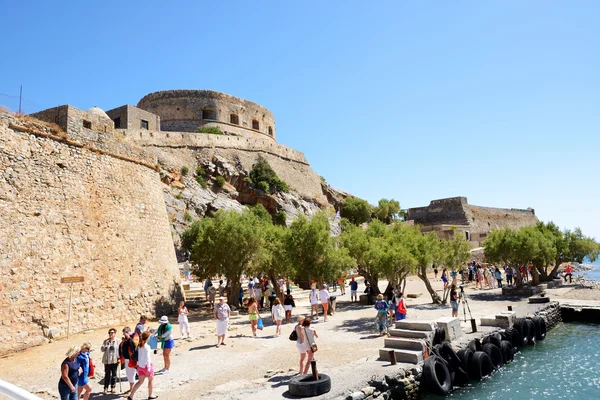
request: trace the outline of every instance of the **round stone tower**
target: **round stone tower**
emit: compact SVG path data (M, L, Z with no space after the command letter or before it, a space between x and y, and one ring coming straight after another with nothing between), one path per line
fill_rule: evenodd
M147 95L140 100L137 107L159 116L161 121L161 130L166 131L193 132L203 126L218 126L226 134L258 138L269 138L275 140L276 136L274 116L268 109L250 101L239 98L223 93L207 90L171 90L155 92Z

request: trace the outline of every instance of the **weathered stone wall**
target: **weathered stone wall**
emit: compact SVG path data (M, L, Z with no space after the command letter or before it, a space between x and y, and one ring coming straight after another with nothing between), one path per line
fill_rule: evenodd
M127 161L133 150L111 156L89 146L71 145L57 138L43 137L46 131L40 126L38 135L30 128L28 133L9 128L9 124L21 124L18 120L8 114L0 114L0 276L0 354L43 342L46 336L62 336L66 334L69 296L69 286L60 283L60 277L83 276L87 282L74 285L71 330L76 332L133 320L141 313L159 315L172 309L181 295L178 270L158 172L139 162ZM127 145L121 144L113 150L127 149Z
M31 114L30 116L39 120L58 124L65 132L88 130L97 132L110 133L114 131L114 125L111 119L104 116L88 112L69 105L64 105L53 108L44 110L40 112ZM91 129L84 128L84 121L91 123Z
M214 155L220 156L234 164L240 163L245 170L250 171L258 156L262 155L276 172L290 187L304 198L313 200L322 205L329 204L323 192L320 177L313 171L302 153L279 144L269 139L252 139L230 136L181 132L157 132L137 131L128 133L125 141L139 145L149 152L153 152L161 164L178 169L185 165L193 172L196 166L210 161Z
M457 225L464 225L468 224L468 221L465 209L467 205L467 201L466 197L456 197L437 200L432 200L429 205L425 207L411 208L408 211L408 220L414 220L416 224L426 225L436 225L440 224Z
M120 127L116 129L142 129L141 123L143 119L145 121L149 124L146 130L160 130L160 118L156 115L136 107L129 105L125 105L108 111L106 113L114 122L116 118L120 118Z
M171 90L152 93L141 99L136 106L159 116L161 120L161 131L176 131L193 132L205 123L211 122L232 123L230 118L232 114L238 116L238 121L239 131L241 135L252 137L255 132L272 139L276 139L275 123L274 116L268 109L250 101L232 96L224 93L206 90ZM258 129L253 128L253 119L259 123Z

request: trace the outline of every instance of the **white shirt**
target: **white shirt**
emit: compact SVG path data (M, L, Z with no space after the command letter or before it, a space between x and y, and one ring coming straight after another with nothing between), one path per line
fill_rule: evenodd
M318 304L319 302L318 293L316 290L312 290L309 295L311 304Z
M327 289L323 289L319 292L319 296L322 303L324 303L328 302L330 295Z
M150 365L151 364L151 360L150 356L151 350L148 344L147 343L142 347L138 347L138 358L137 365L142 368L144 368Z

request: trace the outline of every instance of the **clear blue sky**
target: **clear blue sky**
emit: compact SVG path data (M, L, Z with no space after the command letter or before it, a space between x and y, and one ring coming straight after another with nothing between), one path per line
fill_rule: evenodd
M3 4L0 28L4 48L0 65L0 104L17 109L19 85L23 84L25 113L67 103L83 109L96 105L106 110L127 103L135 105L146 93L168 89L213 89L251 100L273 110L279 142L305 153L314 170L334 186L375 203L382 197L398 199L404 208L426 205L433 199L465 195L471 204L500 207L535 208L539 218L569 228L578 227L600 240L599 176L600 108L600 2L498 1L405 2L401 1L222 1L137 2L15 1Z

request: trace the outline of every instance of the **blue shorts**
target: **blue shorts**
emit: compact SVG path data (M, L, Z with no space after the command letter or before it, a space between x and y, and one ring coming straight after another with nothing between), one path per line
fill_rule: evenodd
M452 308L452 312L453 311L457 312L458 310L458 302L453 300L450 303Z
M173 339L171 339L163 342L162 349L169 349L173 348L175 343Z

